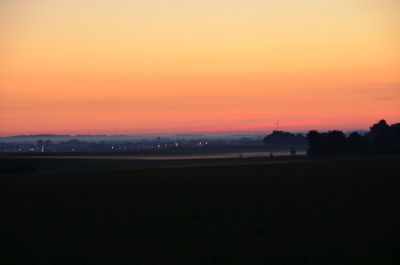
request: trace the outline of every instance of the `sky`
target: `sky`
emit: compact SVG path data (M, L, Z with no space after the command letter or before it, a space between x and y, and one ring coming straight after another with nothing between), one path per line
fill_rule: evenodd
M292 131L341 129L345 130L366 129L384 117L389 123L400 122L400 0L284 0L276 1L254 0L34 0L0 0L0 136L49 133L62 134L118 134L270 131L279 123L280 129Z

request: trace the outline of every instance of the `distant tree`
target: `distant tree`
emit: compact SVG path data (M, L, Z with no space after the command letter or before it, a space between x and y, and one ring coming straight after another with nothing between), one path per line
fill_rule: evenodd
M347 150L347 141L346 137L343 132L339 131L331 131L327 133L320 133L315 130L308 132L307 137L309 144L308 155L338 155L345 154Z
M375 124L370 128L370 132L368 134L368 139L374 152L385 153L390 152L400 152L400 124L394 124L390 126L387 124L385 120L382 120Z
M386 122L385 120L382 120L375 124L370 128L370 131L368 135L369 136L369 140L373 147L379 149L384 148L389 145L390 145L390 127Z
M364 136L363 136L356 132L352 132L348 137L348 144L349 154L364 154L367 152L368 148L368 139Z
M44 141L43 140L39 140L36 142L36 146L40 147L43 146L44 146Z
M311 155L322 155L324 152L324 141L325 136L324 133L320 133L317 131L313 130L308 132L307 137L306 135L309 145L308 154Z
M370 132L372 136L377 135L388 132L390 129L390 127L384 119L382 119L377 123L370 127Z
M273 133L266 136L263 140L264 144L268 146L290 146L307 145L307 140L303 135L299 134L295 135L295 134L289 132L279 131L273 131Z
M400 123L398 123L390 126L391 130L393 144L394 148L399 149L400 149Z
M347 145L347 140L345 134L341 131L335 130L327 133L327 136L325 142L325 149L327 150L327 154L330 155L341 155L346 153Z
M84 143L76 139L72 139L70 140L65 142L65 144L70 145L78 145L82 143Z

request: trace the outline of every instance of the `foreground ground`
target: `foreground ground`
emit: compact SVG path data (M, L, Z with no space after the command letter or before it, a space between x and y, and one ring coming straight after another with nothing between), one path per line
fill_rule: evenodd
M377 159L366 159L259 165L240 165L205 167L140 169L128 170L19 173L0 174L0 264L153 264L361 264L400 264L400 220L399 203L400 179L398 172L400 160L395 158Z

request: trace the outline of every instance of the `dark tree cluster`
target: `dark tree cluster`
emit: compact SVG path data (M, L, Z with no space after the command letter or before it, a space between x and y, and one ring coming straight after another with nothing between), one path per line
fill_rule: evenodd
M289 132L279 131L273 131L273 133L266 136L263 140L264 144L268 146L300 146L307 145L307 140L303 135L299 134L294 134Z
M384 119L379 122L371 127L369 132L364 135L354 132L347 136L341 131L336 130L327 132L310 131L307 135L309 145L308 154L314 156L325 156L348 155L375 154L379 153L382 154L391 154L400 153L400 123L389 126Z
M378 123L373 125L370 129L370 131L367 136L371 144L372 149L376 152L384 152L387 150L395 150L399 151L400 147L400 123L394 124L390 126L387 124L385 120L382 120Z

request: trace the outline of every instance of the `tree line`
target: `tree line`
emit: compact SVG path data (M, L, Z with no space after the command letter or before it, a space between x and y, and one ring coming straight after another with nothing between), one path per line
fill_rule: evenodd
M309 148L308 149L308 155L313 156L353 155L374 154L400 154L400 123L389 126L385 120L382 120L372 126L369 131L364 135L354 132L346 136L342 131L336 130L325 132L320 132L313 130L308 132L306 137L308 141Z

